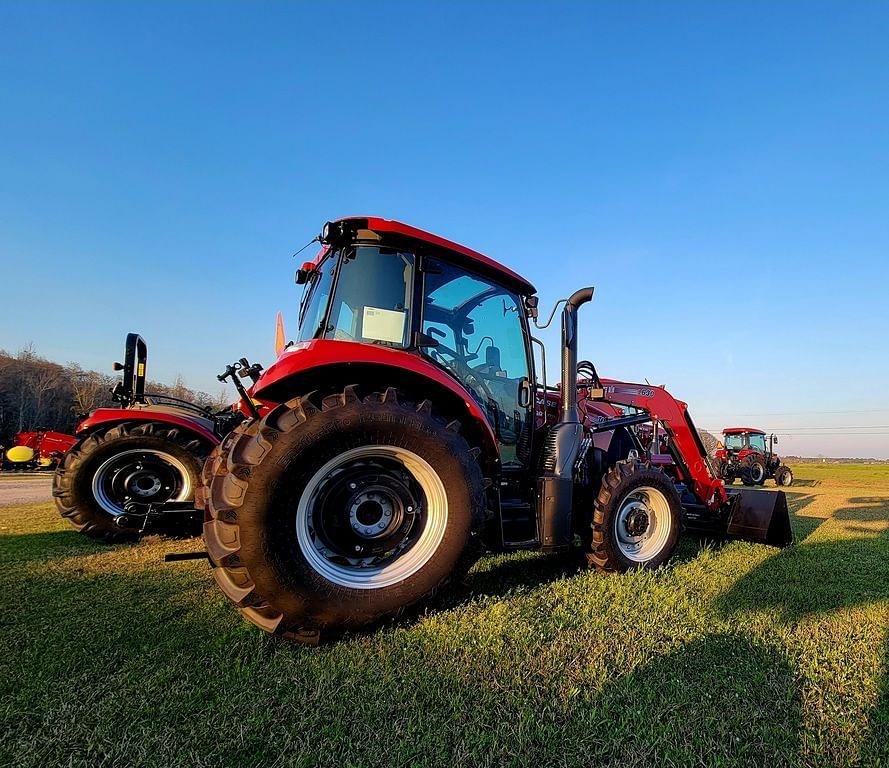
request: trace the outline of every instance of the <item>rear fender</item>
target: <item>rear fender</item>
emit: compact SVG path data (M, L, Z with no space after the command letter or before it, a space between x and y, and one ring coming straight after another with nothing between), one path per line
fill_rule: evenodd
M366 391L378 391L391 387L406 391L417 402L429 397L447 419L460 419L463 433L471 445L482 449L482 465L489 474L499 470L499 452L495 435L487 418L474 399L462 385L437 366L412 353L364 344L339 341L313 341L290 348L265 373L256 386L253 396L274 402L283 402L295 396L313 391L326 394L341 390L346 385L356 385Z
M82 439L98 429L107 427L126 422L157 422L172 425L189 432L212 446L218 445L220 441L219 436L202 424L193 419L186 416L164 411L156 411L149 408L101 408L94 411L77 426L76 433L78 439Z

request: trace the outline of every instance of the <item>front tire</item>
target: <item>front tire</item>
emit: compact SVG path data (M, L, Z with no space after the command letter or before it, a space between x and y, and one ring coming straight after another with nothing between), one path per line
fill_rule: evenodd
M599 493L594 503L591 550L587 555L588 564L602 572L624 571L636 568L652 569L661 566L670 558L678 543L681 527L681 503L672 481L659 469L637 462L624 462L614 466L604 475Z
M788 487L792 485L793 481L793 473L791 469L785 465L781 465L778 470L775 477L776 485L780 487Z
M205 469L205 540L218 585L245 617L265 631L308 643L318 642L322 633L361 627L427 599L466 572L480 553L477 536L485 517L484 480L474 451L457 431L458 423L447 424L435 414L428 399L416 405L398 397L394 388L360 398L351 386L323 399L319 410L311 395L295 398L262 418L242 424L212 456Z
M139 530L118 526L115 520L124 513L124 504L130 500L148 503L172 500L183 501L191 500L200 484L201 463L207 451L206 445L192 435L174 427L155 422L123 423L94 432L70 449L64 456L53 477L53 495L60 514L85 535L111 542L139 538ZM180 535L194 535L200 531L187 526L170 526L168 533Z

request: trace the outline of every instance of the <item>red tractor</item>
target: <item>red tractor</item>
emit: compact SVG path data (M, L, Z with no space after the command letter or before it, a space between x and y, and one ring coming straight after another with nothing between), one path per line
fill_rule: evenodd
M124 364L115 363L115 370L123 371L123 377L112 390L112 397L121 407L96 409L78 425L76 443L67 453L54 474L53 493L59 512L82 533L109 541L134 538L149 532L195 534L201 531L201 516L194 510L194 491L200 484L201 465L212 449L247 415L259 416L258 404L249 399L238 377L258 377L261 367L242 360L227 368L220 381L231 376L243 398L236 406L215 412L186 401L145 392L147 345L137 333L127 335Z
M53 469L57 466L68 449L78 440L74 437L60 432L42 429L20 432L13 437L13 445L2 454L2 469L15 471L36 470L48 470Z
M669 559L684 528L785 546L793 538L784 493L728 492L713 472L685 404L658 387L600 379L591 363L578 363L577 313L594 295L584 287L562 302L561 387L550 387L534 366L532 327L538 315L535 287L515 272L475 251L413 227L380 218L347 218L324 225L320 253L297 272L297 282L306 284L297 335L251 389L254 397L280 404L260 416L244 420L216 447L205 465L198 504L205 512L204 537L217 584L244 617L270 633L309 643L345 629L361 627L426 600L460 577L482 552L527 549L557 552L580 546L591 566L605 572L657 567ZM667 456L644 448L634 430L651 424L648 447L666 447Z
M715 456L719 469L719 473L728 486L738 477L746 486L763 485L767 479L773 479L780 488L792 486L793 478L792 470L781 462L773 448L778 442L776 434L769 435L766 444L766 432L750 427L731 427L723 430L722 444L718 446Z

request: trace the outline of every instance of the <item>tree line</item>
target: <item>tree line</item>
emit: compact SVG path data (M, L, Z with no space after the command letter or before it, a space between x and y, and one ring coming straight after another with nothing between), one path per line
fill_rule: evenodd
M39 356L31 345L14 354L0 350L0 445L9 446L16 432L44 429L73 434L77 422L95 408L112 405L110 390L117 380L117 376L84 369L76 363L59 364ZM202 391L188 388L180 375L172 385L151 381L146 383L146 392L187 400L209 408L221 408L227 404L224 393L214 396Z

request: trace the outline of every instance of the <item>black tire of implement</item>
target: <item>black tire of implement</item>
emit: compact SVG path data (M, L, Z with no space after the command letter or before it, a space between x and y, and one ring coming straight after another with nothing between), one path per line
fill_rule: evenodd
M485 482L477 458L480 452L459 435L459 421L448 423L436 415L429 399L415 404L392 388L360 397L352 386L318 401L314 392L288 401L259 420L244 421L214 452L205 466L202 502L205 512L204 535L216 582L245 618L267 632L312 645L325 635L365 626L383 618L397 615L412 605L428 599L461 578L483 551L477 535L485 520ZM304 556L297 539L294 513L302 488L325 462L349 449L374 443L401 446L424 457L440 476L448 497L448 519L443 541L431 559L412 577L392 586L376 589L353 589L330 582L313 569Z
M636 568L653 569L662 565L670 558L678 543L682 525L681 502L672 481L659 469L642 462L622 462L609 469L603 477L601 486L594 504L592 527L592 542L587 557L587 564L601 572L621 572ZM641 486L650 486L662 492L670 505L672 517L672 530L661 552L651 560L641 563L629 560L620 551L613 539L613 517L618 511L618 506L628 493Z
M116 542L136 539L140 535L138 530L117 526L112 515L101 508L92 491L92 479L101 464L116 452L140 448L148 448L165 451L178 458L189 471L192 486L197 492L201 483L201 466L209 448L204 441L185 431L159 422L127 422L93 432L70 449L64 456L53 477L53 496L60 514L83 534L109 542ZM167 532L174 535L195 535L201 532L199 528L171 526Z
M788 487L792 485L793 479L793 473L791 469L785 465L781 465L775 475L776 485L780 487Z

